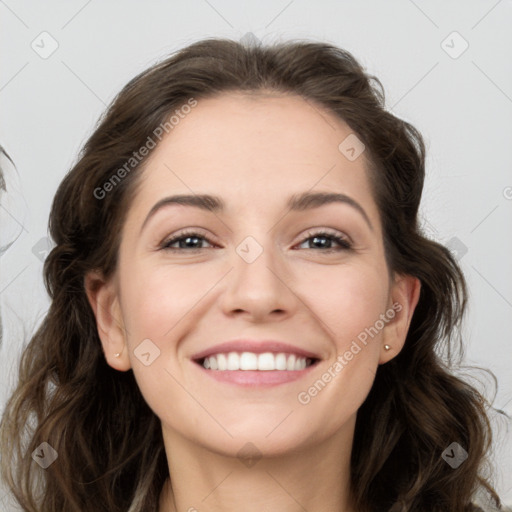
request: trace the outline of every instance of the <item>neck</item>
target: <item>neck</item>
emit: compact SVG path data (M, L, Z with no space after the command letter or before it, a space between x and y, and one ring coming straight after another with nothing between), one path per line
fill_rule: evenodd
M161 494L159 512L212 512L221 510L225 512L260 512L264 510L280 510L284 512L324 512L328 510L348 512L354 512L350 491L350 452L353 431L338 433L321 443L290 453L249 460L219 454L191 442L175 433L167 432L163 428L164 440L169 468L170 480L167 480Z

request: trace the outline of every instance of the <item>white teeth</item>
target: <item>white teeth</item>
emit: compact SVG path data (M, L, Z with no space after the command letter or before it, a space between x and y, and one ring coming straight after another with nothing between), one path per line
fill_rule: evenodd
M228 365L226 357L224 354L218 354L217 357L218 366L218 370L222 370L220 371L226 370Z
M295 370L301 370L305 368L306 366L306 362L305 358L297 358L295 362ZM214 369L213 366L212 369Z
M263 353L258 355L258 369L264 371L275 370L275 358L274 354L270 353Z
M227 359L227 369L230 370L238 370L240 365L240 358L238 354L234 352L232 352L228 354ZM210 359L214 357L216 356L212 356Z
M238 369L249 370L258 370L258 357L255 353L245 352L240 355L240 364Z
M280 353L276 354L270 352L258 354L250 352L244 352L240 354L236 352L230 352L226 354L222 353L206 357L203 362L203 367L207 369L224 371L249 370L269 371L274 370L279 370L296 371L303 370L307 365L307 359L293 354Z
M216 357L210 357L209 359L210 369L215 370L219 369L218 368L218 362Z
M276 355L275 360L275 369L278 370L286 370L287 366L286 355L281 353Z

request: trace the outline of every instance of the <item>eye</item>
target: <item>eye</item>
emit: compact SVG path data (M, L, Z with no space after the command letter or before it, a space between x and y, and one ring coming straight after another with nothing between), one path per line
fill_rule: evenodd
M308 232L308 237L303 240L300 245L311 240L317 245L313 247L305 247L308 249L323 249L322 252L329 252L346 250L350 250L352 246L351 242L346 238L337 234L332 233L325 231L319 231L317 232ZM185 231L163 242L160 248L164 250L173 251L179 251L184 249L195 250L200 250L206 248L201 245L203 240L212 245L213 243L210 239L202 234L195 231ZM332 245L333 240L339 248L328 246L322 240L326 240ZM177 243L179 247L171 247Z
M208 238L201 234L197 232L191 231L183 232L175 236L170 239L163 242L161 249L172 251L178 251L183 249L198 250L205 248L201 246L201 241L207 241L208 243L212 243ZM170 247L175 244L178 243L178 247Z
M337 234L324 231L320 231L316 232L308 232L308 237L302 241L300 245L312 240L314 244L319 244L315 246L320 249L326 249L321 252L330 252L337 251L350 250L352 246L351 242L346 238ZM330 241L331 245L333 240L340 247L334 248L330 246L326 246L325 240ZM314 247L306 247L309 249L314 249Z

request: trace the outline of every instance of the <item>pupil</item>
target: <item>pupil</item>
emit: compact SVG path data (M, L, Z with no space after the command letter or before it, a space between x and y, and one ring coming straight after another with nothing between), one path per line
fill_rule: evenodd
M327 240L325 236L320 236L322 237L314 237L313 239L313 243L317 243L319 239L320 240L324 240L322 241L327 242ZM325 247L325 243L320 243L320 247Z
M195 237L187 237L182 241L186 244L189 243L190 240L194 240L198 241L199 240L198 237L194 236ZM194 245L196 244L191 244Z

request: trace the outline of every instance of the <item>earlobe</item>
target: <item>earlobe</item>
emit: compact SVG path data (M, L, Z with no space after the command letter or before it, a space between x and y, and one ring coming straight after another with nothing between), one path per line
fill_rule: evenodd
M421 283L419 279L410 275L399 275L396 279L392 286L391 293L391 307L395 312L394 318L389 323L384 330L382 341L379 364L383 364L394 358L402 349L404 345L412 318L414 312L420 297Z
M116 370L122 371L126 371L131 368L129 357L127 356L125 331L123 325L120 305L115 283L113 279L106 281L98 271L89 271L84 278L84 286L88 300L95 316L98 333L103 349L107 363Z

